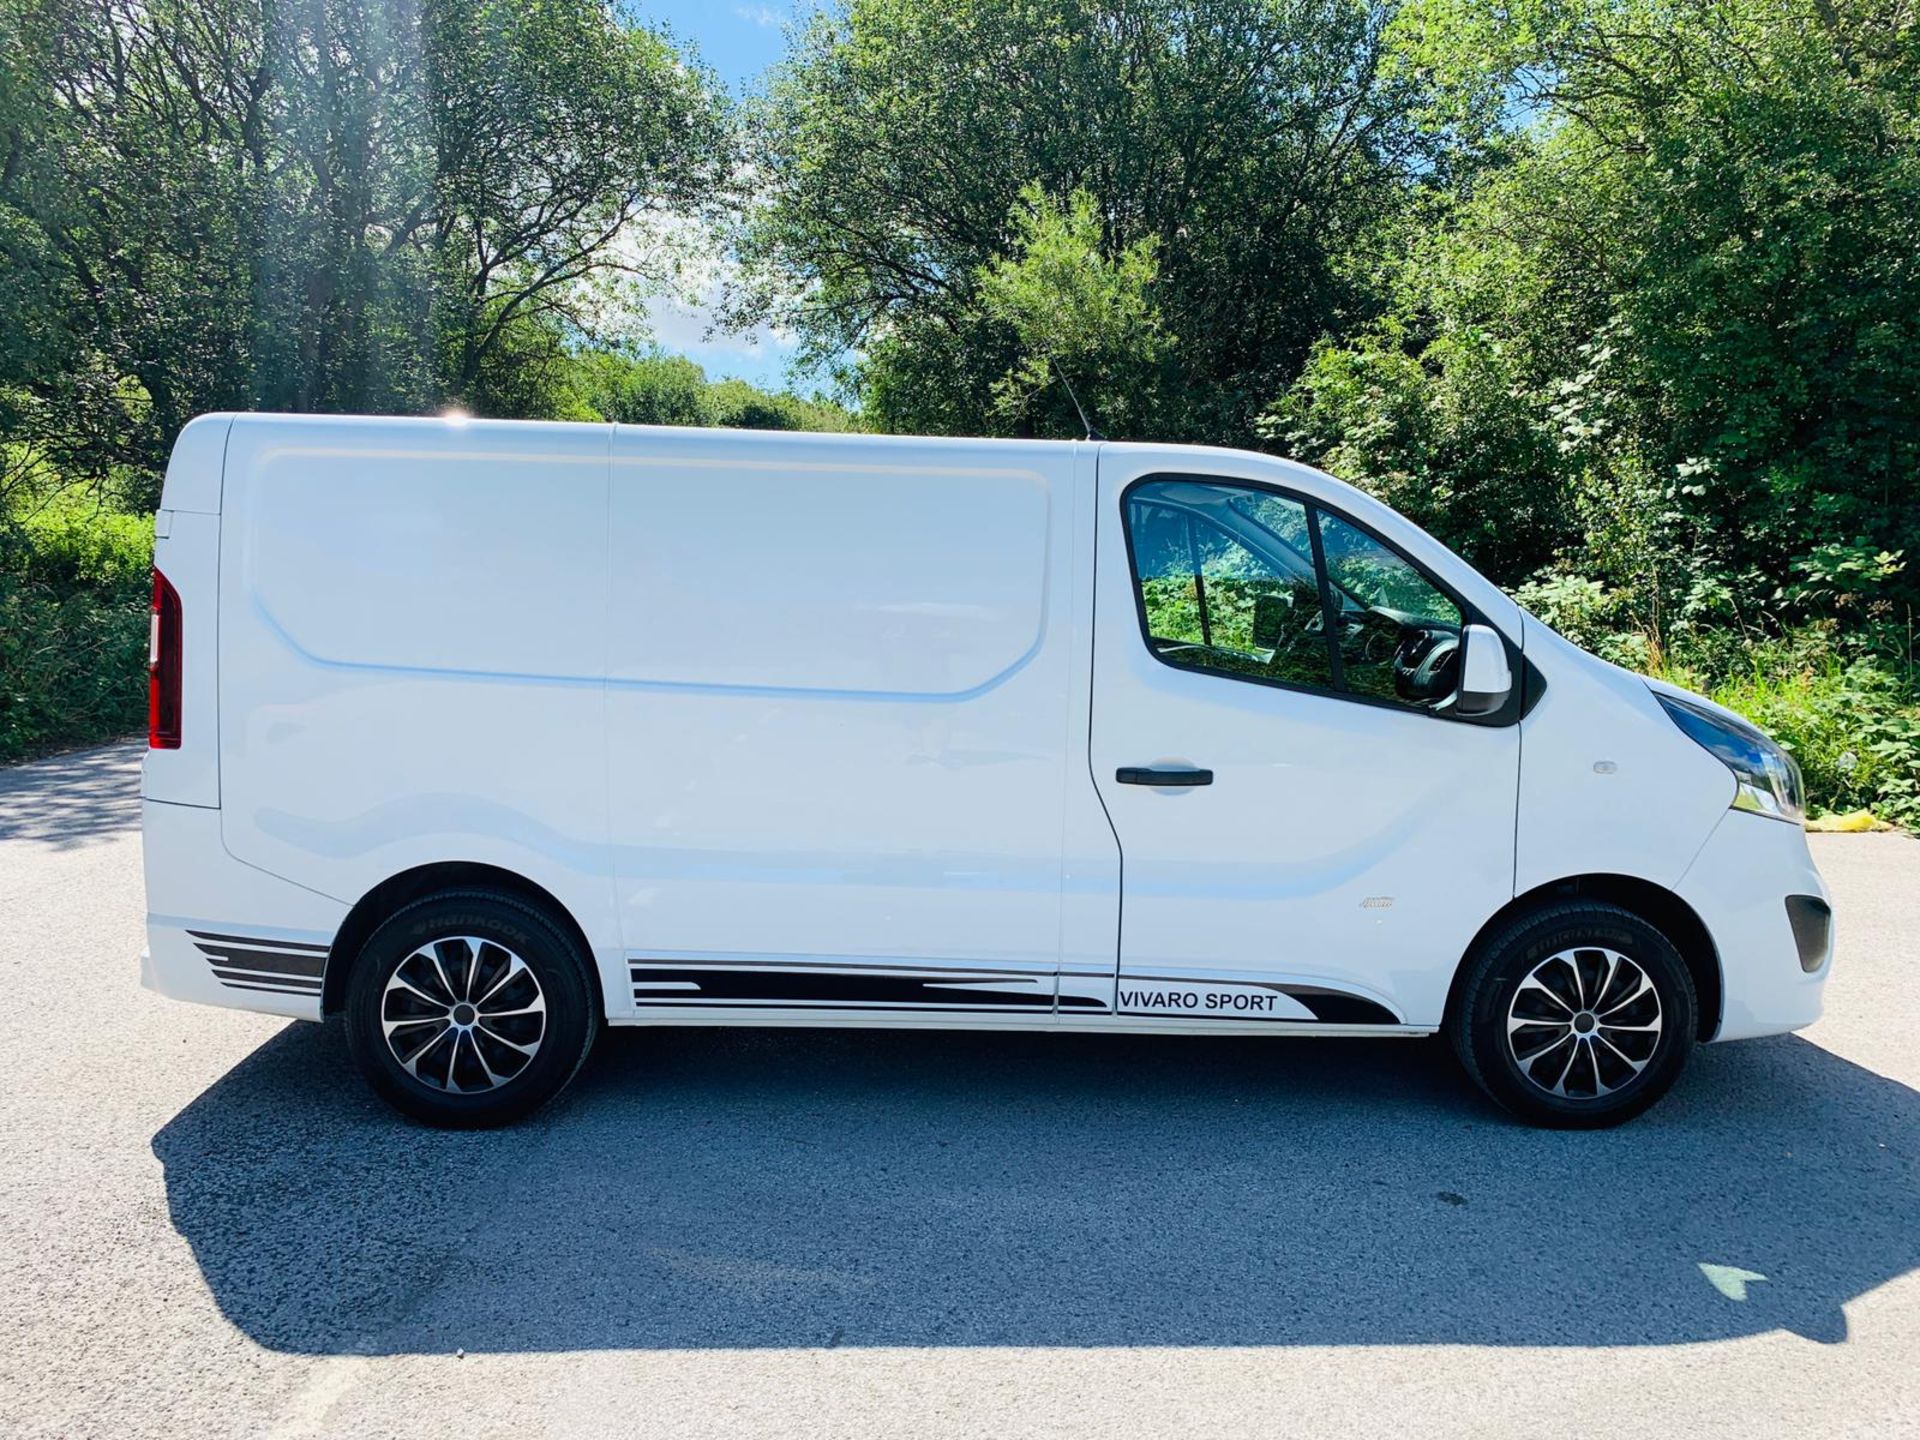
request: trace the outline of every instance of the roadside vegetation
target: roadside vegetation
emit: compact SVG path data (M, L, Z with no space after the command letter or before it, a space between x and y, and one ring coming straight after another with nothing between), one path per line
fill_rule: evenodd
M1069 382L1108 435L1258 446L1319 464L1402 508L1575 640L1621 663L1703 690L1765 725L1800 756L1816 806L1920 824L1920 147L1920 28L1909 5L1852 0L977 0L842 0L797 23L787 60L744 102L636 9L587 0L317 0L0 0L0 759L135 727L148 517L172 435L192 413L231 407L433 413L1020 435L1077 435ZM807 399L718 380L647 343L643 297L686 285L699 246L730 256L727 324L784 327L829 393Z

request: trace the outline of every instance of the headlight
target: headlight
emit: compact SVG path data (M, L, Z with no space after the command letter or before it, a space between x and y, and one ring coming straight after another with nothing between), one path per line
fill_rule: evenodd
M1790 755L1757 729L1667 695L1656 693L1656 698L1678 727L1689 737L1729 767L1738 782L1733 808L1799 824L1804 820L1804 789L1799 767Z

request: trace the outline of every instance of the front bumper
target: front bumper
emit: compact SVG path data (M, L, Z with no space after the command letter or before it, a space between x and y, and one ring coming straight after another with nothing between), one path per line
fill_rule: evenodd
M1781 1033L1811 1025L1822 1013L1824 984L1831 970L1831 928L1825 956L1814 955L1815 969L1805 969L1788 904L1789 897L1806 896L1830 904L1830 895L1814 864L1801 827L1731 809L1720 821L1678 885L1677 892L1699 915L1714 941L1720 963L1723 994L1720 1020L1712 1039L1725 1040Z

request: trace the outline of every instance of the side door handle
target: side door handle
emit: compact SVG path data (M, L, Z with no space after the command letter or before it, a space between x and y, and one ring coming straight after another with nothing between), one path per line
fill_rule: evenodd
M1116 781L1121 784L1167 787L1209 786L1213 781L1213 772L1209 769L1199 768L1159 769L1148 767L1121 767L1116 772Z

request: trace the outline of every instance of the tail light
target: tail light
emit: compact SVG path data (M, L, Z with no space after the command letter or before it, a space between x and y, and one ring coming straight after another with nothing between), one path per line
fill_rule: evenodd
M154 572L150 627L149 668L149 746L153 749L177 749L181 743L182 677L182 607L177 591L157 567Z

